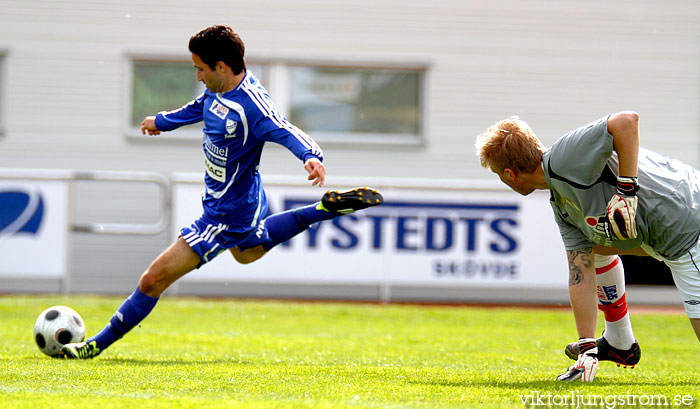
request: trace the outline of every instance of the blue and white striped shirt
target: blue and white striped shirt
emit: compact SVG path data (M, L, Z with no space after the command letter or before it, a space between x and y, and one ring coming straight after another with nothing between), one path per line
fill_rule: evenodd
M259 80L248 70L245 76L236 89L223 93L211 93L208 89L201 95L178 110L159 113L156 117L156 127L162 131L168 131L204 120L203 148L205 157L205 178L206 190L203 196L204 213L230 225L233 230L245 231L256 225L260 216L267 211L267 204L258 169L264 143L270 141L283 145L302 161L315 157L323 161L323 151L311 137L290 123L275 107L268 93Z

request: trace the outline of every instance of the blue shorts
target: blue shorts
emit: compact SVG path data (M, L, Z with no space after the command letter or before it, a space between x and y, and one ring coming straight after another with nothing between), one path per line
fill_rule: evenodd
M195 220L189 227L183 227L180 231L181 237L187 242L190 247L200 258L200 264L196 267L198 268L214 259L217 255L226 250L237 247L243 250L254 247L271 241L267 230L265 227L265 218L268 215L262 215L261 219L256 226L252 226L249 230L242 232L238 230L232 230L229 225L218 221L216 219L206 215L202 215L199 219Z

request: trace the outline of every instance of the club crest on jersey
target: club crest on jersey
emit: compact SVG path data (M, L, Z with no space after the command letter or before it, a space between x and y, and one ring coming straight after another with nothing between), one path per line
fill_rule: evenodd
M225 119L229 112L229 108L228 108L217 101L215 99L209 109L210 111L223 120L224 119Z
M238 122L227 117L226 122L226 130L227 134L226 137L235 137L234 133L237 127Z

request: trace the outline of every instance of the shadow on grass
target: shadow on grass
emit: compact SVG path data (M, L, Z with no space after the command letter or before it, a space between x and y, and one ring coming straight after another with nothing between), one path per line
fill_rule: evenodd
M561 382L553 379L551 381L547 380L514 381L498 380L468 380L458 381L439 379L432 380L426 379L410 381L406 383L451 387L485 387L509 389L524 389L529 390L538 389L569 390L577 386L596 386L595 382L591 384ZM667 379L660 383L658 379L641 379L639 380L632 380L614 381L614 386L633 386L638 387L642 386L665 387L696 387L698 382ZM613 384L604 384L602 383L598 386L607 387Z
M124 364L142 366L156 365L165 366L176 366L180 365L197 366L219 365L223 364L240 365L256 365L255 361L247 360L242 360L238 358L201 359L195 358L190 360L176 359L162 359L158 360L115 357L113 358L106 358L102 359L98 358L104 365L120 365Z
M127 365L146 366L154 365L167 366L187 365L196 366L226 364L245 365L258 365L259 363L249 360L243 360L239 358L226 358L210 359L193 357L192 359L177 359L179 358L157 360L153 359L143 359L120 357L99 357L84 362L93 362L103 366L107 365L112 366L129 364ZM52 359L47 357L35 356L21 358L26 361L45 361L56 362L80 362L76 361L65 360L55 357Z

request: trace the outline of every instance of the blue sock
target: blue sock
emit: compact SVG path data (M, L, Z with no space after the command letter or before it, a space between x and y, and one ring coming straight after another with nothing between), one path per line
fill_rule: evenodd
M263 244L263 248L267 251L279 244L287 241L296 235L308 229L313 223L334 218L339 214L334 214L322 209L317 208L319 202L311 205L286 211L268 216L265 220L265 227L271 240Z
M119 307L108 323L102 331L89 339L88 342L97 341L97 347L102 351L121 338L129 331L143 320L153 309L159 298L157 297L151 297L142 293L138 287Z

